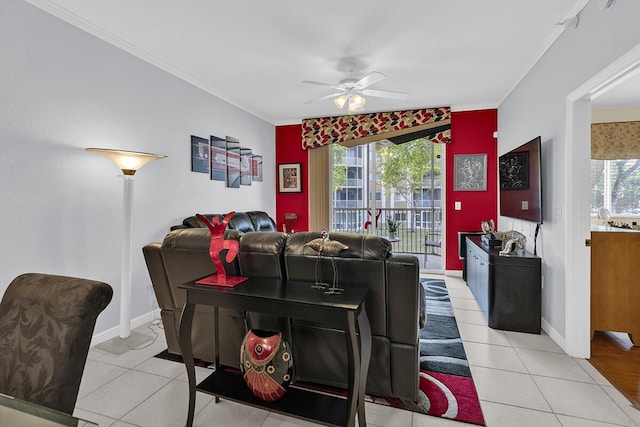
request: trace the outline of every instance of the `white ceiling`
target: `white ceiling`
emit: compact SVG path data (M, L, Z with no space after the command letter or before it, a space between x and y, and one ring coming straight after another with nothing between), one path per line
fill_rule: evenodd
M634 108L640 106L640 70L638 70L624 79L614 85L596 98L592 100L592 108L597 109L628 108Z
M364 112L383 111L451 105L454 110L496 108L565 28L557 24L576 15L588 0L280 0L189 0L25 0L30 3L143 59L273 124L299 123L302 118L346 114L329 100L313 103L305 102L333 92L330 88L301 83L308 80L334 84L348 76L347 67L356 63L355 77L359 78L374 70L388 76L370 89L409 92L408 99L400 101L368 97Z

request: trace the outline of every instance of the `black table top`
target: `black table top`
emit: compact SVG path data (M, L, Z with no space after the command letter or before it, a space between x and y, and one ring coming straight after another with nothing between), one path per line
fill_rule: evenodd
M197 293L217 293L232 296L255 298L268 301L286 301L294 303L337 308L356 311L360 307L369 289L358 287L348 286L339 294L326 295L323 289L312 288L314 282L261 278L254 277L233 287L196 284L195 280L177 287Z

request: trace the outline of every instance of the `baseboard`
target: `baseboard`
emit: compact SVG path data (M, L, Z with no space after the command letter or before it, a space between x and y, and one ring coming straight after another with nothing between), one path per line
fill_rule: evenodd
M131 330L144 325L156 319L160 318L161 309L156 309L131 320ZM119 336L119 325L118 325L105 331L97 334L93 336L90 346L92 347L107 341L115 337Z
M556 330L542 317L541 320L541 326L542 328L556 344L557 344L568 354L566 347L565 338Z

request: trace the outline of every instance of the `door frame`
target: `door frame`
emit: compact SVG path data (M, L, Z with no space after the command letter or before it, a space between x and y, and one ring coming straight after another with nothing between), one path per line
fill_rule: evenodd
M590 279L590 251L584 241L590 238L590 216L591 196L590 191L585 191L585 182L590 182L590 167L586 167L590 162L590 149L591 99L596 97L622 82L640 70L640 43L568 95L566 101L565 176L565 196L566 206L564 218L565 230L565 350L571 357L590 358Z

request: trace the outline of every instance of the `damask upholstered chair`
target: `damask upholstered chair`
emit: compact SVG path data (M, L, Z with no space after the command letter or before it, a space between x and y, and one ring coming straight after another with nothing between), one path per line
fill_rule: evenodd
M110 302L113 294L112 288L106 283L78 278L32 273L17 276L11 283L4 294L0 303L0 392L12 396L67 413L73 413L97 317Z

